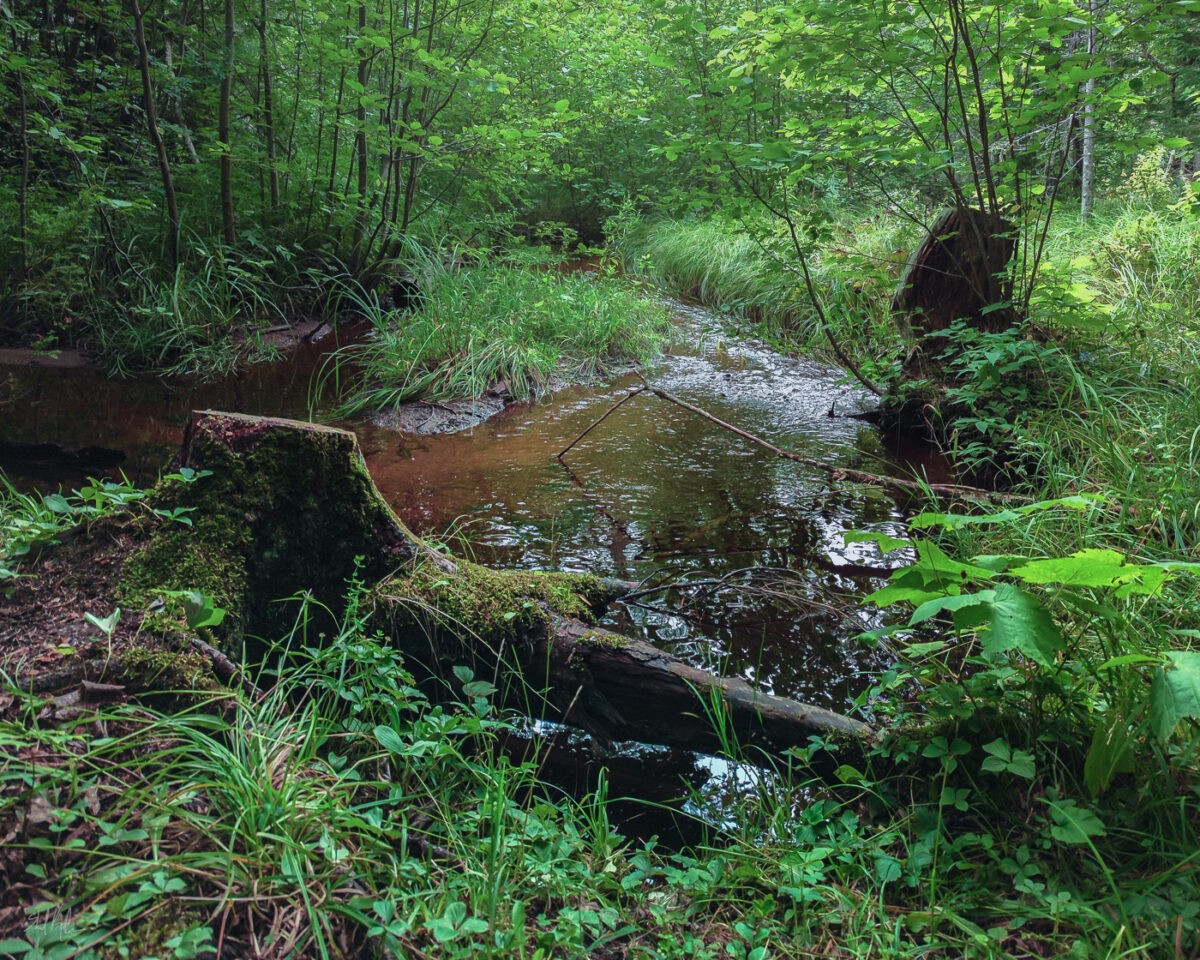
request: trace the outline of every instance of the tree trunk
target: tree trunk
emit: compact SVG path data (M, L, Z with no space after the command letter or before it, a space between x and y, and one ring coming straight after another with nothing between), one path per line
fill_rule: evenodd
M1090 219L1094 203L1095 133L1094 101L1095 87L1095 78L1089 77L1083 87L1083 118L1081 172L1081 218L1085 223ZM1087 50L1089 67L1093 66L1096 43L1095 19L1097 10L1096 0L1089 0L1089 8L1090 20L1087 32Z
M262 90L269 189L270 195L270 213L273 220L278 216L280 204L280 192L274 111L274 90L267 35L268 0L261 0L260 17L258 27L262 76Z
M366 125L367 117L363 95L369 75L370 54L367 45L362 42L367 26L367 11L366 0L360 0L358 22L359 54L357 77L360 90L356 112L357 199L351 262L351 272L357 275L365 265L366 255L364 247L367 213L368 168L368 141Z
M993 332L1010 327L1017 318L1010 304L1012 289L1005 270L1016 249L1016 228L1006 220L967 206L943 210L930 228L928 235L910 257L892 301L892 310L901 329L913 344L904 367L905 376L924 377L937 370L948 342L941 334L959 319L978 329Z
M181 98L176 94L172 95L173 107L176 121L185 149L192 164L199 165L201 161L195 148L194 142L185 120ZM174 80L173 64L173 47L169 37L165 44L165 63ZM180 53L182 57L186 51L181 42Z
M224 73L220 87L218 118L218 138L220 145L220 197L223 238L226 245L232 247L236 241L234 217L232 173L231 122L231 100L234 59L234 0L224 0Z
M19 94L21 159L18 192L18 207L20 259L22 278L28 276L29 266L28 221L28 190L31 162L31 150L28 132L28 108L23 69L16 74ZM13 51L17 49L16 39L14 34Z
M158 124L155 98L153 90L149 55L144 30L144 15L137 0L131 0L143 93L143 106L148 136L155 150L168 213L168 225L167 246L169 263L173 268L179 261L180 217L168 154Z

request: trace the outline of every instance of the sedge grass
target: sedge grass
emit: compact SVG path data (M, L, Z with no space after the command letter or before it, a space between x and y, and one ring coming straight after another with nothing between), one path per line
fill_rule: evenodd
M563 275L504 265L487 265L435 274L419 312L399 316L376 307L368 313L376 327L370 339L340 351L322 375L327 382L337 381L343 388L342 414L392 407L409 400L475 398L501 383L516 399L536 399L556 380L572 382L592 380L618 364L644 362L659 352L670 330L670 319L662 307L639 296L615 279L576 274ZM357 381L343 370L347 364L358 373Z

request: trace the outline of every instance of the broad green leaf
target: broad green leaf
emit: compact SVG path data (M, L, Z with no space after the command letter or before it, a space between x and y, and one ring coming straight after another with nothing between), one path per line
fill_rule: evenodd
M951 530L974 525L985 525L1019 519L1019 514L1009 510L1005 510L994 514L978 515L971 515L925 512L915 516L908 522L911 529L921 529L936 526Z
M909 541L893 537L883 533L860 531L849 531L844 536L844 541L847 545L862 542L873 542L877 544L884 555L897 549L912 546Z
M890 584L864 597L866 601L881 607L887 606L900 602L909 602L918 605L942 594L941 590L930 590L922 586L914 586L895 584Z
M875 858L874 872L876 880L882 884L894 882L900 878L902 870L900 861L890 856L882 855Z
M991 604L995 597L995 590L984 590L976 593L937 597L921 604L914 612L909 621L909 626L913 626L944 611L958 611L964 607Z
M88 612L83 613L86 621L100 630L107 636L112 636L121 617L121 608L117 607L109 616L102 618Z
M1165 741L1172 735L1180 720L1186 717L1200 717L1200 652L1173 652L1168 655L1168 662L1157 671L1151 685L1149 712L1151 725L1158 738Z
M1105 825L1090 809L1079 807L1073 799L1049 801L1050 812L1053 823L1050 831L1053 838L1068 844L1080 844L1088 842L1090 837L1103 835L1107 832Z
M1170 571L1158 565L1135 565L1131 568L1131 575L1127 581L1116 588L1113 595L1118 598L1134 595L1144 595L1151 596L1160 594L1163 585L1170 577Z
M1087 549L1065 557L1031 561L1008 571L1011 575L1028 583L1045 584L1055 583L1076 587L1096 587L1111 586L1125 581L1136 575L1136 568L1127 564L1124 555L1112 550Z
M983 746L983 750L990 755L981 764L983 770L998 773L1003 772L1031 780L1035 774L1035 766L1033 754L1029 752L1012 748L1008 742L1002 739L997 739Z
M1000 654L1015 651L1045 666L1053 664L1057 652L1065 648L1065 640L1050 615L1034 596L1010 584L999 584L995 589L995 598L992 604L993 615L990 627L982 637L982 645L985 651L992 654Z
M377 740L384 748L394 753L403 754L408 751L409 745L399 733L390 727L380 725L375 728L374 733Z
M930 541L923 541L916 544L920 560L911 569L921 572L927 582L967 582L973 580L990 580L994 578L994 573L984 568L960 562L951 558L938 546Z

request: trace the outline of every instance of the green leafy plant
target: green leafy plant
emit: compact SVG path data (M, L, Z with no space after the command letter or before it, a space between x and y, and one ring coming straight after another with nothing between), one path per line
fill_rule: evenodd
M1183 722L1200 720L1200 653L1170 649L1168 637L1132 636L1129 630L1130 607L1159 596L1173 577L1196 575L1200 564L1184 561L1134 562L1118 551L1090 548L1057 558L988 554L957 561L931 539L913 542L918 559L893 573L888 584L867 598L880 606L913 606L907 621L872 632L871 639L904 637L905 676L923 685L922 700L932 714L964 718L993 707L1027 712L1036 730L1053 711L1087 723L1095 730L1084 773L1094 793L1106 790L1118 769L1128 768L1124 756L1149 733L1165 744ZM1096 497L1074 496L980 515L921 513L909 522L913 529L959 530L970 527L1012 524L1049 510L1089 511L1099 504ZM983 769L1030 776L1031 755L999 741L993 743ZM850 534L847 542L874 541L887 552L909 544L878 534ZM919 639L914 634L932 629L935 639Z

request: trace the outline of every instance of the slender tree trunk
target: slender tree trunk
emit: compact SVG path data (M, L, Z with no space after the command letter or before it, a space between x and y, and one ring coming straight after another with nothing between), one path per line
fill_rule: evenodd
M352 271L356 273L361 270L366 260L366 252L363 248L366 227L368 176L368 141L366 125L367 115L362 94L369 78L370 53L367 45L361 42L366 32L367 22L367 9L366 0L360 0L358 18L359 55L357 71L357 79L360 91L356 113L357 194L357 207L353 240Z
M176 92L172 96L173 108L177 126L186 151L192 163L198 166L201 162L185 120L181 99ZM169 36L165 44L165 62L169 72L174 78L173 63L173 49ZM181 57L184 52L183 44L181 43Z
M298 65L296 71L292 105L290 111L290 121L286 145L284 164L284 173L281 189L284 196L290 195L290 187L297 121L300 113L299 108L301 89L301 69L299 65L307 61L307 46L303 29L304 21L298 10L298 4L293 2L294 29L297 35L295 50L295 61ZM321 60L318 55L318 72L317 89L320 90L320 77L322 70ZM314 169L319 170L319 161ZM311 210L311 190L310 192L310 214ZM307 161L304 168L307 172Z
M331 232L333 218L337 171L340 149L340 121L344 99L346 72L346 63L344 59L340 66L337 98L331 125L332 152L327 191L326 235ZM348 20L350 13L349 8L346 15Z
M266 29L268 13L268 0L261 0L260 17L258 26L263 84L262 92L267 154L271 215L273 219L278 215L280 204L280 192L273 104L273 84Z
M220 197L224 243L231 247L236 243L234 216L232 174L232 157L230 123L232 80L234 61L234 0L224 0L224 73L220 87L218 119L218 139L220 143Z
M317 193L317 183L320 176L324 130L326 115L323 102L318 101L317 129L315 152L311 178L304 178L309 185L308 206L305 219L305 232L310 231L314 204ZM315 90L320 91L323 87L323 59L318 59L318 66ZM289 140L289 171L291 168L291 140ZM299 90L299 75L296 82ZM306 158L305 172L308 171Z
M22 277L28 276L29 267L28 230L28 189L31 161L31 151L28 134L28 110L24 77L24 72L20 70L17 74L20 114L21 162L18 196L19 238L21 273ZM15 35L13 49L17 49Z
M1094 103L1095 81L1094 77L1089 77L1083 88L1084 103L1083 116L1081 171L1081 219L1086 223L1090 218L1094 203L1095 131ZM1089 68L1093 64L1096 41L1095 18L1097 10L1097 0L1089 0L1090 23L1087 32L1087 50Z
M143 13L137 0L130 0L134 19L135 37L138 50L143 96L143 106L148 135L156 153L167 209L169 223L167 241L169 263L173 266L179 262L179 247L180 217L168 154L158 126L156 108L147 43L145 38Z

